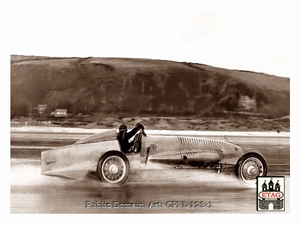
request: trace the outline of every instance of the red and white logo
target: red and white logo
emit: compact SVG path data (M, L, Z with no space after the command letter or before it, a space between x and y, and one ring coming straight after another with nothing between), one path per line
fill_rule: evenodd
M277 210L280 211L284 211L285 209L285 201L284 196L285 186L285 182L284 177L258 177L257 180L257 210L260 211L273 211Z

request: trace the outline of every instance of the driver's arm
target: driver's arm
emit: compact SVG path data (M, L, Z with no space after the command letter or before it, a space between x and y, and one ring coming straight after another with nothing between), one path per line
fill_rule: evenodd
M127 138L129 139L135 135L140 129L144 130L144 126L142 124L138 123L137 123L133 129L127 133Z

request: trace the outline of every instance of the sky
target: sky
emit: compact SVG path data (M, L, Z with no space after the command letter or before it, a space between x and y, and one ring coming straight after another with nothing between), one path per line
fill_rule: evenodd
M159 4L155 1L87 1L83 4L79 1L10 1L9 8L9 26L7 27L9 35L9 54L69 57L111 57L144 58L200 63L223 68L246 70L265 73L278 76L290 77L291 72L292 37L291 33L294 17L292 9L293 5L288 2L284 5L272 1L272 5L259 3L258 8L253 0L251 4L238 4L239 1L227 1L227 5L220 1L210 1L204 5L204 1L178 1L163 1Z

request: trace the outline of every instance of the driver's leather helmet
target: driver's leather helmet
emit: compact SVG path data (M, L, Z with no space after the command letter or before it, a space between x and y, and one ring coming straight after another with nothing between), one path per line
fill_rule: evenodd
M121 124L119 127L119 131L123 130L127 130L127 126L125 124Z

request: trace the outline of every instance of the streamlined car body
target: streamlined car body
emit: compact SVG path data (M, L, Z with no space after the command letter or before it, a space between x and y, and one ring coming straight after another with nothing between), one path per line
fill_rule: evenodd
M57 176L69 178L75 173L82 172L87 173L88 176L96 178L103 182L120 185L125 183L132 171L168 169L174 170L185 169L197 169L208 168L220 172L226 167L230 167L234 169L236 176L242 181L251 183L255 182L258 176L265 176L267 173L267 165L265 159L257 153L253 152L245 153L241 147L226 140L217 140L198 137L178 136L146 135L143 129L139 131L139 148L134 151L127 153L121 151L120 144L116 138L117 130L113 129L107 131L92 135L78 141L74 144L54 149L43 151L41 154L41 171L43 175Z

